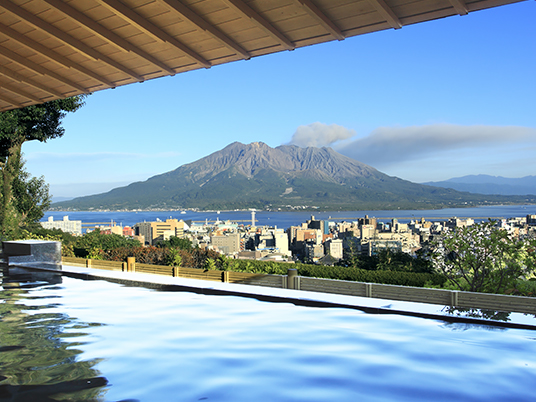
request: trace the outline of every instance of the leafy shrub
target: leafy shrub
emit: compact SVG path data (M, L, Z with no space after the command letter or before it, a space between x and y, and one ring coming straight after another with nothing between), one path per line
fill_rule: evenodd
M303 264L297 264L298 274L302 276L352 281L377 283L382 284L387 284L418 287L424 287L428 281L435 285L440 286L446 281L446 277L440 274L418 273L399 271L372 271L349 267L340 267L318 266Z

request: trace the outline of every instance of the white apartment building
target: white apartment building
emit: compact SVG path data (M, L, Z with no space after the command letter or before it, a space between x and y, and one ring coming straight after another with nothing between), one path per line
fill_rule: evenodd
M47 222L40 222L42 226L46 229L59 229L65 232L82 235L82 221L78 220L70 221L68 216L64 216L62 221L54 221L53 217L49 217Z

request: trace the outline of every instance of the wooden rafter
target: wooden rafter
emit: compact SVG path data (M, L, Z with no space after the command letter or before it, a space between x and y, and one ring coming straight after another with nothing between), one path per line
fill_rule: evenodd
M274 39L278 42L287 50L294 50L295 46L290 40L272 25L272 24L241 0L221 0L226 4L242 14L249 18L256 23L256 25L263 29L266 32Z
M7 110L94 91L172 75L179 73L269 54L287 49L299 48L383 30L390 27L394 28L515 3L525 0L480 0L469 3L465 0L420 0L416 1L378 0L0 0L0 110Z
M383 0L370 0L371 3L375 8L386 20L390 24L392 28L397 29L401 28L402 24L400 20L387 3Z
M344 40L345 36L343 33L329 17L319 8L310 0L296 0L301 4L308 13L312 16L332 35L339 40Z
M450 3L459 15L464 15L468 14L468 10L466 4L464 0L449 0Z
M37 103L41 103L43 101L42 100L35 96L34 96L14 85L9 84L10 83L5 83L5 82L1 84L1 88L10 92L28 99L32 101Z
M23 107L23 105L17 102L5 95L5 93L1 93L3 94L0 94L0 100L8 104L10 104L14 105L19 108Z
M56 73L38 64L33 62L26 58L0 45L0 54L10 60L38 74L45 75L74 88L84 93L90 93L87 89Z
M131 43L106 28L72 7L60 0L43 0L51 6L65 14L70 19L84 26L100 37L123 51L135 53L140 57L151 63L171 75L175 75L175 71L165 64L149 54L135 46Z
M86 45L82 42L68 35L64 32L52 25L28 12L22 8L8 1L1 1L0 6L2 7L23 20L27 23L55 38L79 53L83 54L93 60L102 62L122 72L132 78L138 81L144 81L144 78L117 62Z
M0 74L4 75L14 81L24 83L47 93L56 97L61 98L65 97L65 95L38 82L24 76L3 66L0 66Z
M115 13L119 14L123 19L134 25L143 32L149 35L159 41L168 43L184 53L198 64L206 68L211 68L211 63L187 46L164 31L140 15L135 12L129 7L117 0L96 0L102 5Z
M209 34L214 38L218 40L227 47L246 59L250 59L251 57L250 53L237 43L217 28L206 21L193 11L178 0L157 0L159 1L173 11L181 15L182 17Z
M109 87L115 87L115 85L101 76L61 55L54 51L31 39L10 28L0 24L0 32L9 38L34 51L48 60L64 67L74 69L84 74Z

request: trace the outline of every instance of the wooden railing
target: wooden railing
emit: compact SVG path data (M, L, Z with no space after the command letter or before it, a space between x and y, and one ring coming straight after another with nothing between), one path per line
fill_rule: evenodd
M200 269L144 264L137 263L130 257L128 262L117 262L85 259L69 257L63 257L62 264L128 272L136 272L212 281L244 284L278 288L286 288L307 291L393 300L433 304L454 307L462 309L486 309L496 311L516 312L528 314L536 314L536 298L528 297L478 293L451 290L435 289L368 283L296 276L296 269L288 269L288 275L275 275Z

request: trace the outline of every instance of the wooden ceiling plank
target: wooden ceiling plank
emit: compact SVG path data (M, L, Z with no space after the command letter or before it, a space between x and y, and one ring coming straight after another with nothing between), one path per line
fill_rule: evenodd
M459 15L466 15L468 14L468 10L464 0L449 0L450 3Z
M9 38L30 49L49 60L57 64L67 68L71 68L84 74L109 87L115 87L114 84L101 76L86 68L76 63L54 51L8 27L0 24L0 32Z
M328 16L310 0L296 0L302 5L309 15L313 16L326 30L338 40L344 40L345 36L344 34Z
M400 20L397 15L393 12L392 8L383 0L369 0L374 7L386 20L390 24L392 28L397 29L402 28L402 24ZM450 0L455 1L457 0Z
M18 95L26 98L34 102L38 103L42 103L43 101L39 98L21 89L17 86L12 85L4 82L0 84L1 88L8 91Z
M267 20L246 4L241 0L221 0L226 4L251 19L274 39L280 43L286 50L294 50L295 46L286 36L277 29Z
M10 50L0 45L0 55L1 55L18 64L23 67L33 71L39 74L48 76L55 79L84 93L90 93L87 89L60 75L36 63L35 63L13 51Z
M198 64L206 68L210 68L212 66L210 62L184 44L155 25L148 20L138 14L118 0L96 0L103 6L118 14L130 23L138 27L139 29L157 40L168 43L178 49L185 53Z
M251 54L221 31L206 21L178 0L158 0L163 4L164 4L173 11L181 15L185 19L189 21L221 42L228 48L234 51L239 55L246 59L251 59Z
M59 29L45 21L39 18L22 8L8 1L0 3L0 6L22 19L25 22L31 25L37 29L45 32L70 47L77 52L81 53L95 61L100 61L122 72L132 78L138 81L144 81L144 78L134 72L126 67L115 61L86 45L82 42L68 35Z
M17 107L18 108L22 108L23 106L23 105L16 101L8 97L4 94L0 94L0 100L10 105L10 104Z
M103 26L99 24L81 12L60 0L43 0L48 4L63 13L72 20L84 26L98 36L125 51L134 53L171 75L175 75L175 71L157 59Z
M25 77L18 73L7 68L3 66L0 66L0 74L1 74L15 81L22 83L26 83L26 84L50 94L58 98L62 98L66 97L65 95L52 89L29 78Z

